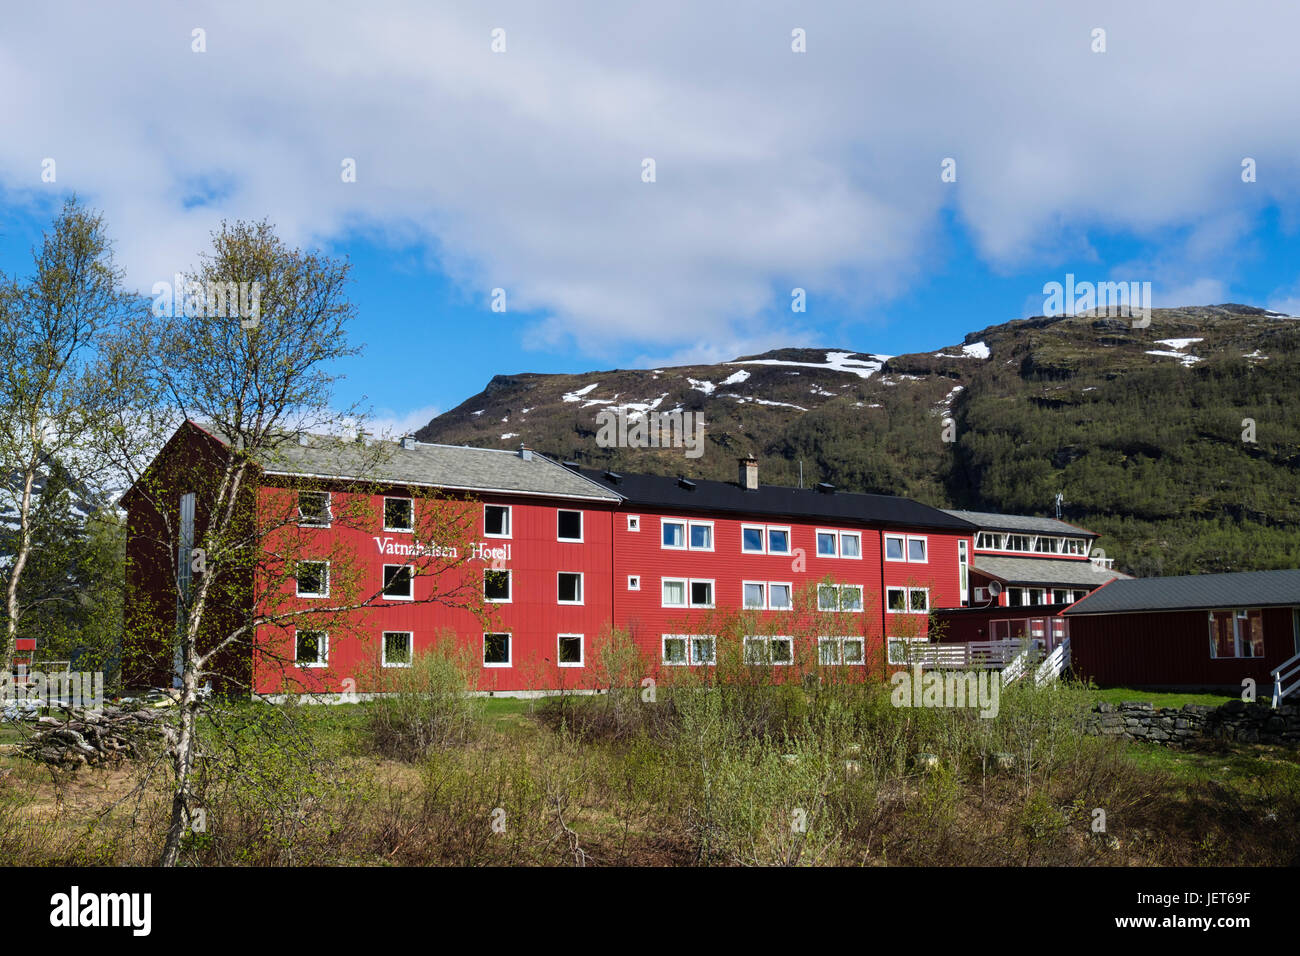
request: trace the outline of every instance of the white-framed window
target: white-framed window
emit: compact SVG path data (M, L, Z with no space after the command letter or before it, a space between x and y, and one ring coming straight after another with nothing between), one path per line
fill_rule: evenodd
M404 631L387 631L382 633L382 667L411 667L413 656L413 633Z
M890 613L928 613L929 609L928 588L888 587L886 591L887 608Z
M493 603L512 603L512 577L510 569L495 569L489 568L484 570L484 595L485 601Z
M765 527L761 525L741 525L741 536L742 552L760 554L765 553Z
M784 666L794 664L793 638L789 636L745 636L743 640L743 654L744 662L749 665L763 665Z
M1029 604L1034 605L1040 605L1046 603L1046 590L1042 588L1031 588L1027 590L1028 594Z
M383 500L383 531L407 532L413 531L413 499L409 497L389 497L385 496Z
M1264 651L1263 610L1256 609L1227 609L1208 612L1210 647L1210 658L1215 659L1238 658L1263 658Z
M884 534L885 560L892 561L901 562L906 560L906 537L903 535Z
M389 600L413 600L413 582L414 570L411 565L392 565L384 564L383 569L383 596Z
M841 531L839 535L840 557L848 559L862 559L861 536L860 532L853 532Z
M297 597L320 598L329 597L330 588L329 561L298 561L295 568L296 584L296 593Z
M512 534L512 506L506 505L484 504L484 533L485 537L502 538L510 538Z
M687 579L661 578L662 603L663 607L687 607L688 583Z
M928 562L928 539L924 536L909 536L907 538L907 561L913 563L924 563Z
M959 598L962 604L968 603L969 597L969 545L965 539L960 539L958 543L959 589Z
M686 536L686 522L681 520L661 518L661 548L677 550L683 550L687 549Z
M839 557L837 532L829 530L817 529L815 534L816 538L816 553L818 557Z
M817 593L818 607L819 611L838 611L859 612L863 611L863 585L834 585L820 584Z
M865 664L865 638L853 636L824 636L818 638L819 661L823 666L846 665L859 666Z
M575 510L557 509L557 541L583 542L583 512Z
M744 609L766 609L766 582L742 582L742 605Z
M640 532L640 515L627 515L627 530L630 532Z
M792 586L791 582L769 582L768 587L768 603L769 609L776 610L789 610L793 609Z
M896 665L906 665L910 659L910 649L912 645L926 643L928 639L911 637L907 638L889 637L887 643L887 657L888 663Z
M791 554L790 527L767 527L767 549L769 554Z
M584 636L580 634L558 634L557 639L557 664L561 667L584 667Z
M331 498L330 492L324 491L298 491L297 497L298 525L312 527L329 527L332 521Z
M512 635L508 633L483 633L483 666L487 668L510 667L512 662Z
M640 591L640 575L629 575L627 579L627 589L630 591Z
M558 603L580 605L584 603L583 590L583 573L577 572L558 572L558 580L557 599Z
M295 630L295 665L301 667L326 667L328 660L328 633L320 630Z
M666 665L684 666L689 665L712 665L716 663L716 637L712 635L695 635L663 634L662 639L662 662Z
M690 579L690 607L710 608L714 606L714 581L710 579L699 580Z
M714 526L712 521L689 521L688 542L690 550L714 551Z
M1006 588L1007 600L1008 606L1022 606L1026 604L1025 589L1017 587Z

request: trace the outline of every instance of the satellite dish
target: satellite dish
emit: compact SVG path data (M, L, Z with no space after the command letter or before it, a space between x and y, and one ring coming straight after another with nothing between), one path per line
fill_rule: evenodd
M1001 594L1003 589L1001 583L995 581L991 581L988 586L988 591L991 596L995 597Z

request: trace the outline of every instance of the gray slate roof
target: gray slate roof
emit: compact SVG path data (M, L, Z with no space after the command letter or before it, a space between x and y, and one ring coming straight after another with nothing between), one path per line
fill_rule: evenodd
M978 526L982 530L1012 532L1021 532L1098 537L1095 533L1053 518L1049 518L949 509L945 509L947 513Z
M1076 604L1064 613L1071 615L1118 613L1140 611L1205 609L1300 605L1300 569L1144 578L1115 581Z
M356 479L452 489L466 489L484 492L496 491L541 496L579 498L615 502L621 497L561 465L534 452L528 461L514 451L422 443L406 450L395 442L377 442L366 445L310 434L306 446L290 440L260 463L268 474L308 475L326 478Z
M1058 585L1075 588L1080 587L1096 588L1114 579L1127 577L1119 572L1098 567L1089 560L991 556L975 553L971 566L976 570L1013 585Z

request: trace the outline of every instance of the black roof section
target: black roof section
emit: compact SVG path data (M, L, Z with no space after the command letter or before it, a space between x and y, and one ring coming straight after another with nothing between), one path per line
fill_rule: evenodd
M699 479L686 480L673 477L643 474L614 474L601 469L577 468L578 473L599 485L624 497L626 506L654 508L674 512L726 512L742 515L805 519L827 523L848 523L942 530L972 534L976 526L943 511L906 498L886 495L820 491L773 485L760 485L756 490L745 490L736 482Z
M1080 615L1169 610L1199 610L1300 605L1300 569L1141 578L1111 581L1065 611L1070 616Z

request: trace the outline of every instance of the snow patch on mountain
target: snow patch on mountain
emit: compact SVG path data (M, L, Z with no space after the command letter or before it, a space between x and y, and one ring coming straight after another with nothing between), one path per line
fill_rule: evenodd
M688 377L687 380L693 390L697 390L709 396L716 388L716 384L709 381L696 380Z
M742 369L733 373L722 381L721 385L733 385L742 383L751 377L751 372Z
M855 353L845 352L827 352L825 361L821 363L776 359L750 359L724 363L730 365L753 364L779 366L792 366L824 369L852 374L864 379L869 378L883 367L883 362L893 356L871 354L871 359L863 360L849 358Z

